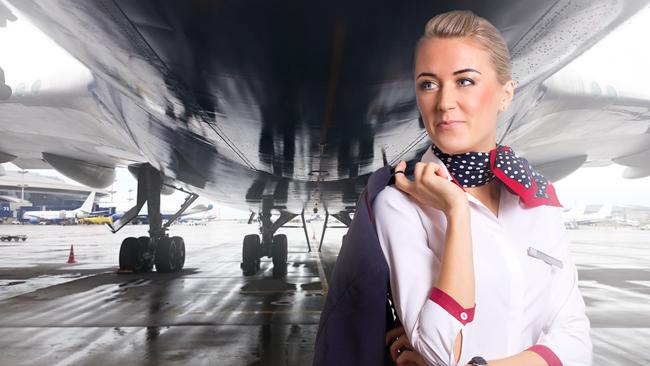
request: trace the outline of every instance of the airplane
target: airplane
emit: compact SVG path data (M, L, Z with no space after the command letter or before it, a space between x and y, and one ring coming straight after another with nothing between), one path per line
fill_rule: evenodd
M205 212L192 214L183 216L178 219L178 223L182 224L195 225L206 225L210 222L216 221L219 217L214 212L206 211Z
M641 226L641 222L638 220L632 219L628 219L621 217L613 217L612 220L615 224L622 225L622 226L639 227Z
M218 214L213 209L213 205L207 205L208 209L204 211L200 212L196 212L181 216L178 220L181 223L208 224L206 223L214 221L219 219Z
M575 229L579 227L579 225L592 225L609 222L612 220L612 211L613 207L612 204L604 204L595 212L586 214L585 211L586 206L583 204L579 204L576 208L576 210L572 210L568 212L562 213L566 228Z
M72 210L65 210L25 211L23 214L23 218L34 224L45 222L61 223L66 222L73 222L87 217L93 212L93 208L96 192L92 191L79 208Z
M330 214L347 226L370 173L385 165L408 161L408 174L430 143L415 103L412 70L413 48L427 20L435 14L455 8L469 9L491 21L503 34L511 52L516 89L513 104L499 119L496 142L509 145L553 182L582 167L604 166L615 162L626 166L625 178L650 176L650 100L629 92L625 80L607 80L603 74L587 75L579 68L567 73L572 63L648 4L646 0L602 0L410 1L406 3L373 0L321 2L281 1L153 1L0 0L0 55L0 90L0 161L10 161L22 169L51 168L86 185L100 188L112 184L116 167L128 167L138 180L138 203L111 226L114 233L135 218L146 202L150 218L148 237L123 239L120 249L121 270L171 272L184 268L185 240L169 235L160 215L160 195L178 188L189 195L176 214L184 212L199 194L237 209L256 211L261 232L244 236L241 266L244 276L259 272L261 256L273 258L274 273L286 273L287 237L275 232L298 215L302 219L308 251L310 247L304 212L325 212L325 224ZM30 38L28 43L10 36L26 18L66 51L56 51L49 40Z
M571 220L575 217L583 215L585 210L586 210L587 205L583 202L578 202L578 203L574 205L574 206L567 209L564 209L562 213L563 220L566 222Z

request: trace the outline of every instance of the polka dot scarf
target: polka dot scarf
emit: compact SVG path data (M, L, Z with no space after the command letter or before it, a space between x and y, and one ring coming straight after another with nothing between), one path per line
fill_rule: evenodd
M451 175L454 182L462 188L477 187L485 184L496 178L500 180L514 193L518 195L527 207L533 207L542 205L561 206L551 182L533 168L526 159L516 156L513 150L508 146L499 145L488 152L469 152L462 154L451 155L443 152L433 144L432 149L433 153L444 163Z

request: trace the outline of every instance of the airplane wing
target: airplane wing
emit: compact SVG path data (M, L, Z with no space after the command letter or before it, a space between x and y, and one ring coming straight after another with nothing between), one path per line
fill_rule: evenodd
M51 108L38 105L39 97L31 102L42 108L32 117L40 129L21 130L6 117L0 121L3 136L13 136L15 143L0 141L0 151L26 167L44 161L61 172L82 171L76 174L96 184L109 181L108 172L116 165L147 161L171 180L233 207L257 207L269 196L278 209L300 213L308 203L328 207L332 213L352 209L369 173L386 163L415 159L429 144L415 105L411 69L413 47L426 21L434 14L454 8L468 8L492 21L503 33L511 51L517 89L514 104L499 123L498 140L520 148L542 171L557 179L586 164L603 164L644 153L647 126L647 100L596 98L551 87L548 80L645 5L648 1L552 1L450 2L412 1L406 6L387 1L309 4L297 1L241 2L144 1L2 0L10 11L27 17L90 70L78 89L83 108ZM620 132L636 141L623 147L607 144L613 133L602 124L592 124L594 117L610 124L635 119ZM0 105L3 116L28 114L28 102L18 100L17 85L10 85L15 95ZM62 134L42 123L45 119L71 126ZM592 136L586 143L575 145L585 132ZM55 145L60 138L70 142L71 148ZM8 81L14 70L1 65ZM568 133L558 136L558 121Z
M113 167L146 160L132 144L128 133L109 122L102 104L94 99L94 76L86 67L21 17L15 15L16 11L0 3L0 31L0 82L5 84L9 94L0 97L0 162L11 162L24 169L54 168L76 181L92 187L106 187L114 181Z

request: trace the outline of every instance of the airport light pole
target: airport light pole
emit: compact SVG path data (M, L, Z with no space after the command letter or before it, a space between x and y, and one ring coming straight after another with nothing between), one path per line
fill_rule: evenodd
M24 188L28 186L24 183L24 178L25 174L29 171L25 170L19 170L18 172L22 175L21 180L22 184L21 184L17 186L21 187L21 200L24 201Z
M113 195L117 192L114 189L114 184L118 181L116 180L115 179L111 185L111 190L109 191L111 199L111 202L114 206L114 200Z
M21 188L21 201L24 201L24 189L29 186L26 184L18 184L17 186Z

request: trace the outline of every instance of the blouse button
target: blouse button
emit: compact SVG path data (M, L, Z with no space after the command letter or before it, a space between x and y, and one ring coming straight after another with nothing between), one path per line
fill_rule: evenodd
M460 315L461 319L463 320L467 320L468 318L468 316L466 312L462 312Z

